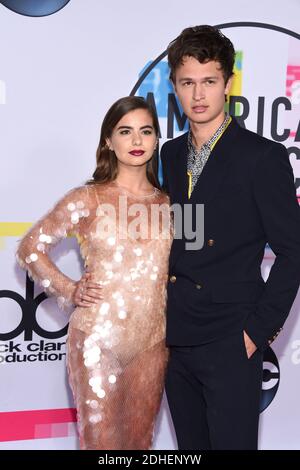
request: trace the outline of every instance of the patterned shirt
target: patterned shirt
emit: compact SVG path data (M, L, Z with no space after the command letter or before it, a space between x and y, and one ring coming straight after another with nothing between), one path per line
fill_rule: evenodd
M215 145L230 123L232 119L229 115L226 115L224 120L222 124L208 141L202 145L202 146L199 152L193 144L192 139L192 133L190 128L188 135L188 156L187 163L188 187L188 198L190 198L199 177L202 172L205 165Z

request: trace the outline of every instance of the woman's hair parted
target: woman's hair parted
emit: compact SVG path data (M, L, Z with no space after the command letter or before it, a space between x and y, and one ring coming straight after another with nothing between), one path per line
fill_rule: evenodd
M168 57L168 61L170 69L170 78L174 84L175 78L176 70L182 63L184 57L193 57L201 63L205 63L211 61L216 61L220 63L222 72L224 77L225 85L233 73L235 56L235 52L233 44L227 37L222 34L220 30L212 26L206 25L185 28L178 37L170 43L167 49Z
M101 128L100 139L96 154L96 168L93 174L93 178L86 182L87 185L107 183L116 179L118 171L118 161L114 151L110 150L107 144L107 139L111 137L113 130L119 121L129 112L139 109L143 109L149 112L152 119L155 133L158 138L160 132L158 119L156 112L153 108L144 98L135 96L129 96L127 97L121 98L113 104L105 115ZM160 186L158 178L158 149L156 149L151 160L147 164L147 176L150 183L155 187L160 189Z

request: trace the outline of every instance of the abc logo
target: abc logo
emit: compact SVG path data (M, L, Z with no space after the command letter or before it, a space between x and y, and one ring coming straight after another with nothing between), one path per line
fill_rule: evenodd
M3 0L1 3L6 7L15 12L25 16L31 16L36 17L47 16L57 12L63 8L68 4L70 0L21 0Z
M260 407L260 411L263 412L270 404L273 400L277 392L279 386L280 378L280 370L278 361L276 355L270 347L264 352L263 361L263 376L262 391Z

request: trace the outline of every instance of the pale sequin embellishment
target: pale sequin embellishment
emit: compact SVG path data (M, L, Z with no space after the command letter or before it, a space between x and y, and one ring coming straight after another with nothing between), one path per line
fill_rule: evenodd
M41 283L43 287L48 288L50 285L51 281L49 279L45 279L41 281L43 282Z

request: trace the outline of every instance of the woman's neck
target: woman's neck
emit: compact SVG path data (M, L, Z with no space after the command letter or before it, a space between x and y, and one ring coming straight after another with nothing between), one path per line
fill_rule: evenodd
M153 190L153 187L149 181L145 172L142 173L138 171L137 172L124 170L119 172L115 180L117 184L127 189L136 194L149 191L149 190Z

